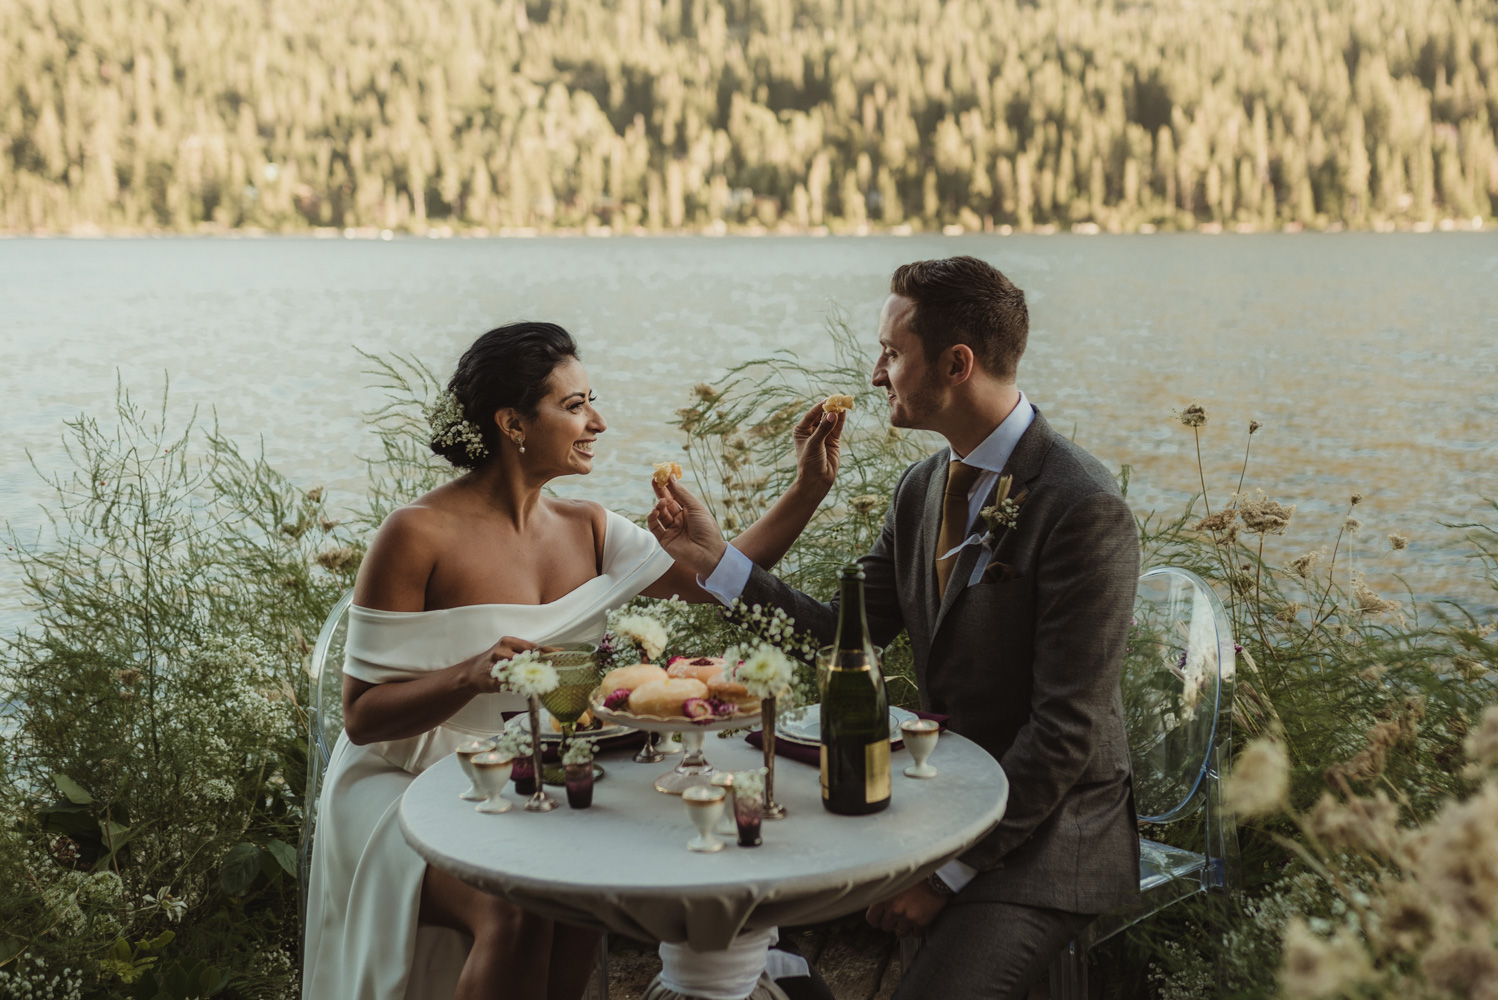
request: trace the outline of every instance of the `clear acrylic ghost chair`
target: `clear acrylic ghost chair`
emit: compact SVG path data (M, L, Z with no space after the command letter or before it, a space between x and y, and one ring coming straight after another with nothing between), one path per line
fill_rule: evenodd
M343 666L348 624L348 611L354 593L350 589L335 603L318 636L309 666L310 696L306 787L303 824L298 850L300 916L305 927L308 885L311 871L312 847L322 780L343 727L342 706ZM600 943L593 974L583 1000L608 1000L607 939L606 934ZM452 934L439 928L424 928L419 933Z
M1063 950L1051 967L1051 993L1055 1000L1083 1000L1088 996L1086 950L1168 906L1200 892L1233 893L1239 884L1239 855L1235 819L1223 804L1221 780L1230 758L1235 666L1234 642L1224 608L1208 583L1194 573L1174 566L1147 570L1140 579L1121 679L1125 723L1132 761L1135 802L1140 826L1169 824L1200 813L1202 852L1166 845L1140 835L1140 906L1103 914Z

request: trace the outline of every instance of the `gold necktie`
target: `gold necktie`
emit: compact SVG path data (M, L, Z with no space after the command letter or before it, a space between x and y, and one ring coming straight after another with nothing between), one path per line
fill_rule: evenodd
M939 531L935 554L936 558L935 565L939 595L944 595L949 578L957 560L957 553L946 559L941 557L963 541L967 534L970 490L984 471L959 461L949 463L949 475L943 500L941 525Z

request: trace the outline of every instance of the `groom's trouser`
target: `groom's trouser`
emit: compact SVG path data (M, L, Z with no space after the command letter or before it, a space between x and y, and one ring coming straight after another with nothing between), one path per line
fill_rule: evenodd
M1002 902L952 900L926 931L911 967L905 970L893 1000L1024 1000L1030 987L1043 976L1058 952L1096 916Z

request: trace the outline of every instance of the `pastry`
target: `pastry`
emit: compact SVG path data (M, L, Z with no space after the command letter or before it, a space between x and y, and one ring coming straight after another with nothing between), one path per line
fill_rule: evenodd
M658 486L665 486L672 476L680 479L682 475L682 468L678 462L671 461L654 464L653 483Z
M836 394L828 397L823 404L823 410L827 413L841 413L852 409L854 404L854 396L845 394Z
M666 680L667 672L657 665L641 663L634 665L617 668L609 672L603 679L600 686L605 695L620 689L634 690L644 684L654 681Z
M633 714L666 718L683 716L683 703L690 698L700 699L707 697L707 687L703 682L687 678L667 678L659 681L653 681L636 688L630 696L629 707Z
M701 657L690 659L678 657L668 664L667 673L669 677L683 677L695 679L709 685L713 679L722 675L725 661L722 657Z
M742 712L759 709L760 699L748 691L744 685L726 677L721 676L716 679L708 682L708 697L721 702L732 703Z

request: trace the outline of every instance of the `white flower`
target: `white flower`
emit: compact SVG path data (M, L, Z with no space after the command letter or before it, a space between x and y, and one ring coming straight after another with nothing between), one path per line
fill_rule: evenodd
M733 788L735 797L747 800L762 799L764 794L764 779L767 772L765 767L733 773Z
M560 681L555 670L550 664L542 661L539 653L534 650L529 650L495 664L491 671L492 676L500 680L503 688L528 697L544 695L554 689Z
M564 765L578 765L590 763L595 755L596 748L592 741L584 739L579 739L573 741L567 748L563 755L562 761Z
M663 624L656 618L642 614L632 614L619 617L612 625L611 631L617 636L628 640L640 649L647 660L653 660L661 655L669 638L669 633Z
M735 675L736 680L747 688L749 692L762 699L776 696L788 687L793 677L793 666L789 658L777 648L767 645L762 645L751 651L737 669Z

